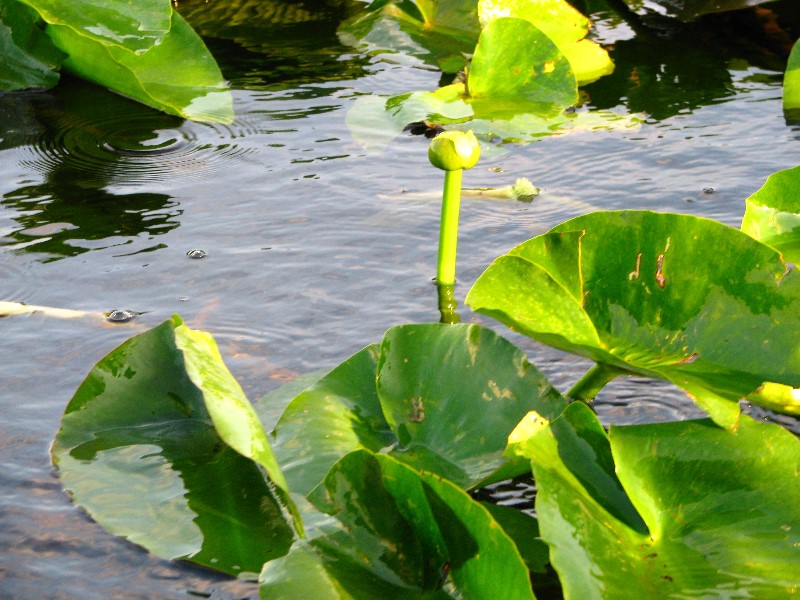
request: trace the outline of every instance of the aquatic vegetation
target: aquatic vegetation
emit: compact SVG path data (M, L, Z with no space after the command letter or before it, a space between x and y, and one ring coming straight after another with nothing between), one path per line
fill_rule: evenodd
M630 373L665 379L686 390L693 400L724 426L735 427L739 417L738 401L744 397L783 412L800 414L798 400L772 400L762 394L767 383L800 388L800 359L793 342L800 333L800 316L795 308L800 299L800 274L788 268L778 252L736 229L699 217L643 211L594 212L571 220L520 245L495 261L478 279L465 300L468 305L543 343L592 359L598 364L569 394L572 398L590 399L613 377Z
M746 208L741 227L742 231L765 244L770 246L781 252L784 260L793 263L800 261L800 204L797 200L800 195L800 166L772 174L761 188L746 200Z
M786 68L783 85L783 103L784 111L788 113L790 117L800 111L800 39L794 45L790 54Z
M445 171L437 266L437 283L441 285L451 285L455 283L456 258L458 232L458 224L463 170L473 168L478 161L480 154L480 145L472 132L465 133L454 131L443 133L435 137L429 147L429 159L434 166Z
M771 598L800 589L797 567L800 440L778 425L755 420L738 409L741 398L796 415L800 372L797 349L799 280L776 250L731 227L693 216L636 211L596 212L569 221L501 256L477 281L466 299L472 306L545 343L591 358L599 363L564 398L512 343L476 324L401 324L332 370L280 388L251 406L227 369L210 334L190 329L177 317L126 342L97 364L68 404L52 453L66 489L101 525L168 559L180 558L232 574L259 575L262 598L482 597L501 588L507 598L535 598L560 586L567 598L638 598L643 593L713 595L724 589ZM626 373L665 378L683 388L712 418L605 429L586 403L612 378ZM528 472L535 479L537 518L477 501L468 492ZM432 152L441 166L473 165L455 152L451 133ZM268 415L284 406L277 423Z
M487 141L531 141L562 130L624 128L636 127L636 118L612 113L566 111L578 103L578 86L613 72L613 65L607 52L594 42L585 38L589 28L589 20L563 0L499 2L490 0L464 1L440 6L433 17L424 7L420 9L421 20L410 30L406 26L413 3L390 3L343 27L351 44L359 45L358 40L369 40L367 47L376 52L381 48L379 40L392 50L417 56L421 50L424 61L432 59L445 72L455 64L457 70L464 67L463 77L434 91L417 91L391 96L383 104L370 100L358 101L352 109L351 126L357 128L359 122L381 122L396 134L410 123L420 122L452 129L469 129ZM387 23L396 23L410 35L424 35L414 44L396 44L398 38L394 29L380 35ZM459 15L457 32L443 29L436 24L446 10ZM452 41L447 34L458 40L460 61L456 59L451 43L443 48L439 40ZM472 44L468 51L463 50L465 36Z
M49 88L56 84L60 68L164 112L195 120L227 123L233 120L232 97L216 62L201 39L167 0L155 0L122 4L108 0L87 2L68 2L57 0L1 0L0 5L0 37L10 49L0 82L0 89L8 91L36 88Z
M798 168L775 174L748 202L741 230L694 216L644 211L599 211L567 221L511 250L488 267L466 297L470 306L541 342L597 363L564 395L509 340L478 324L414 324L397 326L328 372L311 374L251 404L228 369L210 334L188 328L178 316L127 341L96 364L68 404L51 452L66 490L100 525L166 559L181 559L237 576L258 578L262 598L538 598L744 597L781 598L800 591L799 439L778 425L751 418L739 408L743 402L800 415L799 281L795 268ZM485 133L506 122L508 137L518 135L514 104L557 120L575 100L577 84L568 54L528 20L504 14L483 24L480 7L446 20L435 2L374 3L370 23L425 24L431 36L448 36L447 22L465 36L481 31L467 80L414 99L422 106L431 98L443 112L459 105L466 116L452 118L452 126L476 125L467 110L490 116ZM625 374L664 379L684 390L711 418L604 428L588 404L611 379ZM455 249L461 170L478 162L478 142L473 134L449 130L431 141L430 162L446 171L438 278L443 285L455 281ZM532 477L537 487L536 516L476 500L479 489L519 474ZM534 76L502 40L521 39L545 55ZM412 95L392 105L406 118L413 110ZM441 53L436 63L451 65L457 53ZM572 45L583 38L564 33Z

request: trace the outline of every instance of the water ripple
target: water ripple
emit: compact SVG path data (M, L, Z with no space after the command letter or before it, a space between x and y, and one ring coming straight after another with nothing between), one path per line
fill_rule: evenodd
M248 133L233 126L188 122L156 114L140 113L132 115L108 115L103 120L73 119L58 120L55 127L45 132L25 150L31 155L19 162L39 171L50 172L68 169L75 175L104 184L129 185L166 181L177 176L183 178L208 178L223 169L227 160L242 157L255 151L255 148L242 146L235 141Z

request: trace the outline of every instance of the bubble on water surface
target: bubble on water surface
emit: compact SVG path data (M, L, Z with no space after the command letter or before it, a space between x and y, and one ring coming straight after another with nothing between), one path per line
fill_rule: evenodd
M107 321L115 323L123 323L128 322L132 320L142 313L126 310L121 310L117 309L109 312L105 315Z
M207 254L204 250L200 249L192 249L186 253L189 258L194 259L200 259L205 258Z

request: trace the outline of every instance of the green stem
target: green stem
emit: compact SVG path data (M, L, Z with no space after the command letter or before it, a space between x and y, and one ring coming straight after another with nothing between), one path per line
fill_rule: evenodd
M453 324L460 322L460 316L456 311L458 304L454 296L454 285L437 284L438 300L438 306L440 314L440 323Z
M437 283L441 285L451 285L455 283L456 258L459 214L461 194L462 170L445 171L439 242L439 249L437 267Z
M566 396L574 400L578 400L586 402L593 400L600 391L612 380L618 376L627 372L620 368L611 365L598 363L589 369L578 382L573 385L567 393Z

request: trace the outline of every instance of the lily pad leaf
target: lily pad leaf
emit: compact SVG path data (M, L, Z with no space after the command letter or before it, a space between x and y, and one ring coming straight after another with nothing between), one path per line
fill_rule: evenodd
M37 11L46 22L71 28L82 35L104 44L120 46L134 52L142 52L151 48L161 42L162 38L170 31L173 13L170 2L163 0L138 0L134 2L120 2L116 0L72 0L65 2L58 0L20 0Z
M176 346L183 353L186 372L202 395L207 410L215 429L225 443L242 455L252 460L262 467L273 484L278 488L277 492L285 506L292 514L295 527L302 536L303 526L299 511L292 500L286 480L276 459L257 413L246 397L241 387L226 367L212 336L207 332L192 330L182 324L174 329Z
M295 545L286 556L266 564L261 575L261 598L277 599L313 598L322 600L390 598L407 599L484 598L533 599L528 570L515 545L485 508L452 483L430 474L419 473L391 456L374 454L361 450L346 455L338 462L311 496L312 501L320 510L340 520L343 530Z
M794 263L800 262L800 199L800 166L772 174L767 180L764 186L746 200L746 208L741 227L744 232L763 243L772 247L781 252L785 260Z
M800 573L797 569L800 522L795 508L800 500L800 440L779 426L756 421L743 414L737 430L721 429L709 419L612 428L607 438L591 409L581 403L574 403L555 421L542 420L542 426L515 449L531 459L538 491L536 500L541 536L550 547L551 562L561 578L565 597L593 599L607 598L730 597L780 598L800 588ZM593 483L610 477L608 468L596 460L578 461L565 448L584 448L584 455L602 457L602 461L612 460L622 495L608 495L609 487L598 487ZM632 506L644 530L626 517Z
M415 59L448 73L455 73L465 66L467 55L471 54L480 29L474 0L451 0L445 1L423 0L401 2L383 2L378 6L343 23L338 30L339 37L343 44L356 47L378 55L390 57L397 61Z
M293 506L284 489L259 424L245 405L241 391L221 364L217 350L207 337L187 329L177 316L159 326L125 342L95 366L67 406L53 446L53 458L66 489L95 520L111 532L125 537L164 558L187 560L229 573L259 572L264 562L287 553L295 537L283 507Z
M58 70L65 57L52 43L44 32L43 24L36 13L27 6L12 0L0 0L0 53L4 57L0 69L0 91L15 91L36 88L50 89L60 80Z
M64 24L61 19L55 19L48 25L47 32L56 47L69 56L62 65L74 74L150 106L171 114L194 120L227 123L233 120L232 96L218 66L201 39L178 13L172 13L169 30L159 38L159 42L146 49L131 50L127 44L115 44L104 37L102 41L71 24Z
M783 107L789 119L794 119L800 116L800 39L794 45L790 54L787 64L783 82Z
M504 101L529 102L553 105L555 113L577 102L577 84L569 62L556 45L538 28L526 20L508 17L491 20L482 31L471 63L468 78L468 93L473 104L485 100L490 105L476 110L479 115L498 111L490 104ZM539 109L527 111L547 114L551 112ZM510 112L527 112L522 108Z
M549 38L567 58L579 84L588 83L613 72L614 66L607 52L595 42L585 39L591 25L588 19L564 0L479 0L478 9L481 25L485 27L493 20L505 17L512 17L526 20L533 24Z
M695 216L638 211L596 212L573 219L523 244L496 260L476 282L465 300L473 309L493 316L509 326L540 341L589 358L613 370L669 380L688 391L695 401L722 425L735 426L739 415L738 401L769 383L800 388L800 353L796 341L800 335L800 274L787 268L779 253L731 227ZM783 413L800 414L800 402L784 394L785 403L778 407ZM774 397L769 407L776 409Z
M502 458L509 434L528 410L538 410L555 418L567 403L550 385L544 376L529 363L519 349L493 332L475 325L424 324L399 326L388 330L381 344L363 349L291 401L276 427L273 447L292 491L308 494L342 456L359 448L388 454L416 468L438 474L467 489L528 471L527 465Z

